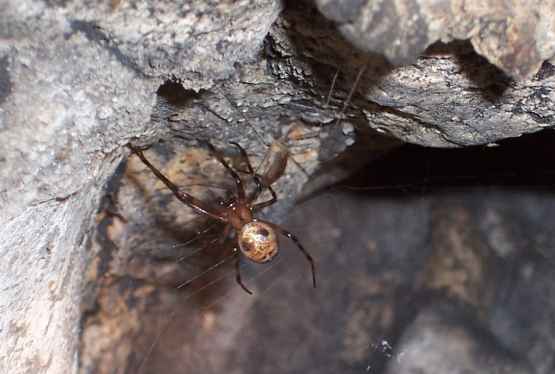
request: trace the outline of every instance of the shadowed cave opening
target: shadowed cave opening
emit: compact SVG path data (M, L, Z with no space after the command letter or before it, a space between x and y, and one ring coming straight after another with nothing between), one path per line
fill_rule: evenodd
M145 269L140 280L128 275L103 282L93 315L85 322L82 373L108 373L118 366L123 373L210 373L231 372L397 373L417 371L424 373L475 371L508 373L531 368L555 368L552 356L537 353L550 351L555 332L555 303L549 295L555 295L554 237L550 231L555 214L555 170L554 161L555 132L548 130L491 145L457 149L435 149L405 144L359 170L353 176L295 207L283 225L296 233L317 260L319 285L315 291L310 287L308 266L292 246L284 243L279 261L267 267L245 264L244 276L255 289L255 297L244 294L234 282L232 267L224 266L206 275L205 281L185 290L149 281ZM142 265L164 270L172 260L151 252L153 259ZM214 261L215 253L208 253L200 261L183 265L196 271ZM113 348L94 349L94 341L113 342ZM120 314L113 312L116 301L122 302Z

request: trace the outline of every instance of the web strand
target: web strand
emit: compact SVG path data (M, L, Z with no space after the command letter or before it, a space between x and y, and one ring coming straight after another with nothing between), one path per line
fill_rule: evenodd
M178 314L178 310L173 310L168 317L168 321L158 334L154 338L154 340L148 349L140 363L136 374L141 374L141 373L153 352L163 336L168 330ZM198 288L182 300L183 303L207 289L213 286L227 278L229 278L234 275L230 272L219 277ZM253 276L248 276L244 278L247 280L254 280L262 276L271 270L275 266L282 262L279 258L266 265L264 269ZM203 311L223 300L235 289L233 288L227 290L220 296L216 298L212 301L198 308L198 311ZM207 270L201 273L206 274ZM244 265L240 266L244 268Z

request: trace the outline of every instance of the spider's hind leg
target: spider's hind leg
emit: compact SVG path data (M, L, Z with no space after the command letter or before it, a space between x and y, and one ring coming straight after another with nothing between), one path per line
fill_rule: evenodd
M313 287L316 288L316 276L315 265L314 261L312 257L309 253L303 246L300 241L295 235L288 231L277 225L266 221L262 221L271 226L275 230L292 241L297 247L304 255L309 263L310 263L312 275L312 279Z
M240 271L240 260L241 256L239 255L238 255L235 261L236 281L242 289L246 292L251 295L254 293L251 291L243 284ZM238 251L237 247L233 250Z

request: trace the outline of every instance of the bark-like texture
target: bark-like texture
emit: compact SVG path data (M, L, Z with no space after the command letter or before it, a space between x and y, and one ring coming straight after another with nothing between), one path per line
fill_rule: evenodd
M256 157L262 158L268 144L296 119L315 134L299 160L310 174L324 161L337 159L355 140L356 157L342 157L345 162L320 173L316 187L346 173L354 160L362 162L371 145L379 148L386 144L369 131L373 128L407 141L434 146L457 146L492 142L553 125L554 69L548 62L531 80L512 81L466 47L455 44L431 51L410 67L392 68L379 54L396 61L397 57L417 56L431 41L469 38L476 49L514 78L529 77L554 53L548 1L530 8L518 3L504 3L506 11L494 22L478 11L493 14L497 0L471 12L470 1L462 8L453 1L449 9L457 24L437 22L424 2L417 8L406 5L404 13L385 9L380 19L393 24L415 10L418 21L395 32L414 36L417 45L408 51L383 49L381 42L371 45L372 56L355 51L311 3L268 1L211 2L197 1L178 6L175 2L12 1L1 0L0 37L0 190L0 237L1 333L0 371L13 373L38 372L50 373L71 372L77 365L78 308L87 247L103 187L127 153L124 144L138 137L143 144L170 132L189 139L184 144L195 144L194 138L240 142ZM307 178L292 166L278 190L291 203ZM332 126L360 67L368 65L342 126ZM323 104L336 69L340 70L336 91L328 107ZM156 95L166 80L174 78L182 85ZM382 34L368 33L363 40L382 40ZM375 18L367 11L356 12L369 21ZM519 33L531 24L536 26L534 33ZM433 25L435 36L429 37Z

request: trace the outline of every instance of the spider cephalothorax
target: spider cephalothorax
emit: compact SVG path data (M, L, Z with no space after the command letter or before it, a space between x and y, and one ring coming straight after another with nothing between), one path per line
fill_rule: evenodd
M305 255L311 266L313 284L316 288L315 268L313 259L293 234L275 224L255 218L255 213L263 208L271 205L277 201L277 196L271 186L262 183L262 176L255 174L247 155L243 148L238 143L230 143L238 148L257 187L253 193L249 194L245 191L242 179L234 169L229 166L222 156L209 142L209 148L219 162L224 166L235 181L236 189L234 198L225 204L214 206L206 203L183 191L165 176L146 159L142 149L129 145L132 152L138 156L141 160L173 193L181 202L190 207L198 214L206 215L221 222L225 223L224 234L225 240L232 229L236 232L237 245L234 249L236 253L241 253L250 260L257 263L264 263L269 261L277 255L279 248L277 232L293 241L301 252ZM239 285L248 293L253 293L242 283L239 268L239 257L236 259L236 279ZM256 202L265 188L273 195L269 201Z

